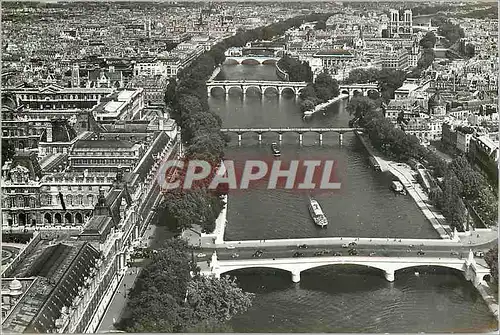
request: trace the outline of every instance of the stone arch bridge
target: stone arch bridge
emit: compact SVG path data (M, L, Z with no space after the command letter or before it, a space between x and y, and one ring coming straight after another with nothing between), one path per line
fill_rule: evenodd
M226 64L227 63L240 64L252 64L269 65L276 64L280 58L279 57L269 56L245 55L247 56L226 56L225 59Z
M231 89L237 89L241 91L243 95L246 95L249 89L257 89L262 96L267 90L273 90L281 95L286 91L292 92L295 96L299 95L303 88L307 86L307 82L296 82L274 81L243 80L228 80L224 81L210 81L206 83L207 90L207 94L211 96L213 89L218 88L223 89L226 95L227 95Z
M349 96L349 99L356 95L369 96L367 95L371 92L377 92L378 94L379 90L378 85L375 83L370 83L366 84L357 84L343 85L339 85L339 90L340 94L345 94Z
M322 257L307 257L266 259L256 258L232 260L218 260L216 252L213 253L209 270L202 272L205 275L212 275L219 277L223 274L231 271L249 268L266 268L283 270L290 272L293 282L298 283L300 279L301 272L318 267L333 265L358 265L376 268L383 271L386 279L391 282L395 280L395 271L422 266L430 266L450 268L461 271L466 279L477 285L484 282L484 277L490 273L489 269L476 264L471 250L467 259L452 258L422 257L378 257L356 256Z

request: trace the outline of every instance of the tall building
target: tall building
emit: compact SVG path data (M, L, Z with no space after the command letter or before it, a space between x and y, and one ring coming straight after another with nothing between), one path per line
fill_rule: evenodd
M399 10L391 9L390 12L389 19L388 32L390 39L395 37L400 38L411 38L413 33L412 22L412 10Z

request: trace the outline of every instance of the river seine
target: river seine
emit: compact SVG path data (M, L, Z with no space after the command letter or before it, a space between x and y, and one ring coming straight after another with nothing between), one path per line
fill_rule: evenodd
M302 272L301 282L296 284L291 282L289 273L265 269L242 270L231 272L245 291L256 293L254 304L247 312L232 319L231 324L235 332L480 332L496 329L497 322L475 289L458 271L430 268L420 268L397 272L395 282L389 284L378 270L355 266L331 266ZM312 194L320 203L329 220L328 229L318 229L310 220L307 209L307 195L291 191L254 189L229 195L228 219L225 240L334 236L439 238L436 233L409 196L397 196L388 188L392 177L372 170L368 166L367 153L353 134L345 134L343 145L339 145L338 134L324 134L323 145L319 146L317 134L305 134L303 147L299 146L297 134L283 135L282 159L333 159L337 161L335 173L342 185L340 190ZM319 126L346 127L349 119L344 102L333 104L325 114L315 115L310 121L304 122L297 103L293 97L277 97L269 92L261 98L257 93L250 91L244 99L236 88L226 97L217 88L209 100L210 107L223 119L223 127L270 127ZM277 141L277 134L264 134L262 144L258 144L257 135L245 134L240 147L234 137L226 151L226 158L233 159L240 165L247 158L270 158L270 143ZM224 65L217 79L244 79L277 80L273 65Z

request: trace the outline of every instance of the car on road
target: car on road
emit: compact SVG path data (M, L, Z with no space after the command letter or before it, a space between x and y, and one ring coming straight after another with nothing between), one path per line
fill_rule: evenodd
M357 243L355 242L350 242L348 246L351 247L353 247L357 245Z
M374 256L377 254L374 252L372 252L368 255L370 256Z
M260 258L262 256L263 252L260 250L258 250L251 256L254 257Z
M295 252L293 255L293 257L300 257L304 256L304 253L300 252Z
M348 252L350 256L354 256L358 255L358 251L355 249L350 249Z
M298 245L298 248L301 249L307 249L308 248L306 244L301 244L303 245Z
M342 253L338 252L336 252L335 251L334 256L342 256Z
M323 256L325 254L324 251L318 251L314 253L314 256Z
M451 251L451 255L453 256L457 256L460 254L456 251Z
M239 256L239 254L235 253L234 252L231 256L231 258L238 258Z
M204 253L201 253L197 254L198 259L199 258L202 258L208 256Z
M342 248L347 248L350 246L347 244L342 244Z
M418 254L420 256L425 254L426 253L422 250L420 250L417 252L417 256Z
M480 251L476 251L475 253L474 251L474 256L477 257L484 257L484 252Z
M235 246L231 245L227 245L229 246L226 246L226 249L230 250L235 249Z

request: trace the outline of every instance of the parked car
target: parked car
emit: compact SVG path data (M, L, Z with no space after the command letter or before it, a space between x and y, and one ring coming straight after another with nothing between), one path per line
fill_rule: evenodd
M369 255L370 257L376 255L376 253L375 252L371 252Z
M231 258L238 258L239 256L239 254L235 253L234 252L231 256Z
M295 252L293 255L293 257L300 257L304 256L304 253L300 252Z
M251 256L254 257L260 258L262 256L263 252L258 250L259 251L257 251Z
M225 249L233 250L231 249L235 249L235 246L231 245L229 245L225 247L227 248Z
M460 254L456 251L451 251L451 255L453 256L457 256Z
M208 256L204 253L201 253L197 254L198 259L199 258L202 258Z
M355 242L350 242L348 246L351 247L353 247L357 245L357 243Z
M324 255L324 251L318 251L314 253L314 256L320 256Z
M342 253L338 252L336 252L335 251L334 256L342 256Z

